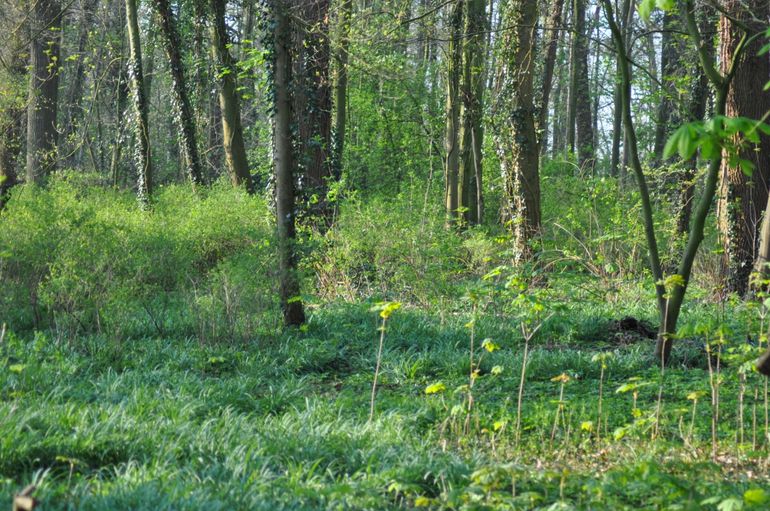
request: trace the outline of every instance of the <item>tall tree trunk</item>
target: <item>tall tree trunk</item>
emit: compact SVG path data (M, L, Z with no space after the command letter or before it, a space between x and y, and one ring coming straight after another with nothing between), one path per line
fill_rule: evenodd
M613 124L611 154L611 161L610 174L615 177L620 177L620 153L621 139L623 138L622 105L622 84L620 78L621 71L619 60L616 64L616 74L613 98ZM621 10L621 15L618 22L624 42L628 41L632 30L633 0L623 0Z
M549 110L550 95L552 90L554 69L556 60L558 45L560 38L562 15L564 0L552 0L550 6L546 27L545 42L544 50L545 58L541 90L541 99L537 127L540 136L539 143L541 149L546 149L548 142L548 131L547 122Z
M722 236L726 279L726 291L742 295L746 292L758 245L758 231L762 215L768 200L768 188L770 184L770 137L762 134L759 151L750 146L741 151L740 157L752 161L755 165L753 174L749 176L743 172L739 166L731 165L728 158L723 158L721 171L720 198L718 205L719 228ZM761 119L770 109L770 93L763 91L765 77L770 76L770 61L767 54L757 55L765 43L761 38L757 38L747 48L737 66L727 98L726 115ZM745 2L738 0L730 0L725 3L726 11L758 33L766 28L760 20L766 19L770 11L767 0L752 0ZM720 61L724 72L732 63L730 57L738 44L743 31L724 15L720 22Z
M460 156L459 152L460 97L459 93L462 59L462 39L463 0L455 0L452 4L449 23L449 38L446 63L447 72L446 81L447 85L445 129L444 139L445 157L445 204L448 224L455 224L458 219L458 209L461 204L459 177Z
M219 102L222 115L222 130L223 144L227 165L233 185L237 187L244 186L249 193L254 193L254 187L250 174L243 136L239 97L237 87L237 70L229 49L229 40L225 18L226 0L211 0L211 6L213 18L211 38L212 44L212 51L217 62L218 68L216 73L219 78Z
M348 66L350 42L349 38L350 32L350 23L352 12L352 0L341 0L339 10L337 24L337 50L335 54L334 116L332 129L333 137L333 153L332 162L334 179L340 180L342 172L342 163L346 131L347 113Z
M578 160L581 168L593 169L594 164L594 140L593 125L591 117L591 102L589 84L588 53L588 40L586 32L586 0L574 0L574 31L575 43L574 62L573 90L576 131L576 141Z
M460 87L461 104L459 141L460 145L460 175L458 180L460 188L458 195L463 207L465 221L471 225L479 223L483 218L482 171L483 123L483 98L485 82L485 41L486 25L485 0L466 0L462 58L462 77Z
M128 79L131 92L134 115L133 123L135 128L136 141L135 152L135 161L137 169L137 196L140 203L143 207L148 207L153 189L153 180L150 137L144 79L142 68L142 60L137 11L137 0L126 0L126 12L129 46Z
M31 31L30 42L30 68L29 95L27 113L27 149L26 178L28 183L40 183L56 168L57 118L59 74L59 59L61 32L61 3L57 0L36 0L30 18Z
M295 56L292 79L293 93L293 105L297 123L297 148L298 166L303 176L302 185L302 199L309 215L321 219L321 228L331 221L332 208L327 199L328 183L332 176L331 153L332 149L331 128L332 99L330 78L329 9L329 0L308 0L297 3L297 21L294 32Z
M305 316L302 302L299 298L300 290L296 269L295 242L296 229L295 224L295 181L296 163L293 154L291 80L293 43L289 18L289 7L299 0L276 0L273 4L274 15L273 58L274 136L273 134L275 179L276 185L276 221L278 237L280 284L280 300L285 326L304 324Z
M541 227L540 183L539 178L539 153L535 128L533 78L535 63L535 35L538 15L536 2L525 0L508 0L506 12L506 26L514 27L503 34L501 48L504 68L502 86L497 99L496 112L497 122L496 143L504 185L503 221L513 232L515 239L516 259L528 258L531 253L531 244L538 235Z
M154 5L157 12L163 37L165 52L169 62L173 97L172 103L174 119L177 126L180 146L184 162L185 172L194 186L202 184L202 174L199 153L197 148L195 123L187 89L185 75L181 53L181 45L175 19L170 7L169 0L153 0Z

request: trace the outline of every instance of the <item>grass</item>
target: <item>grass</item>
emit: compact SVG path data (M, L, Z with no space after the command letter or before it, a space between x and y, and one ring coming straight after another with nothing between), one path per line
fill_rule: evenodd
M467 314L430 314L411 307L394 313L388 322L374 421L367 422L379 317L364 305L331 304L314 309L307 329L252 340L244 345L201 344L195 339L138 339L119 342L92 335L64 341L42 334L8 335L0 349L0 493L9 496L27 483L36 482L43 509L401 509L419 506L450 509L713 509L760 509L768 484L766 440L759 438L757 447L736 443L737 385L728 367L721 397L720 443L716 458L710 455L710 407L706 396L698 406L693 438L686 438L690 417L689 391L708 390L708 372L687 364L703 348L683 342L666 379L659 439L651 442L649 428L632 415L631 395L614 391L634 376L651 383L640 389L637 407L642 419L655 411L658 379L648 342L615 345L587 340L600 330L590 318L602 311L590 307L553 318L534 342L527 372L521 441L517 446L514 431L521 351L517 325L491 317L480 317L476 327L479 338L493 337L503 348L485 356L474 390L474 418L470 434L453 434L466 417L453 409L464 397L453 389L466 383L469 372ZM613 351L604 376L603 413L607 427L595 423L600 366L591 358L600 351ZM550 380L564 371L573 377L564 387L563 417L551 442L560 384ZM426 396L425 387L440 380L447 391ZM752 393L746 404L747 428L751 428ZM493 366L502 366L500 375L490 373Z

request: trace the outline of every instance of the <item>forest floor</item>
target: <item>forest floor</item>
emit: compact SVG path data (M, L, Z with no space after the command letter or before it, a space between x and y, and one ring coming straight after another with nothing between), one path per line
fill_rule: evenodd
M0 347L0 494L8 498L28 483L35 483L42 510L67 509L399 509L417 507L448 509L766 509L769 493L766 384L758 375L748 374L743 382L727 360L718 379L720 412L713 444L710 376L702 342L681 342L667 371L658 409L661 375L652 356L652 341L637 333L619 330L616 317L599 316L590 310L574 311L569 328L554 318L532 342L523 392L520 428L516 426L523 349L519 326L490 316L475 323L476 343L489 336L496 345L476 352L479 374L472 387L473 407L468 414L469 334L467 314L430 314L408 307L396 311L388 321L373 421L368 419L380 319L369 304L317 306L304 328L239 344L201 344L195 339L146 339L118 342L95 336L60 342L46 334L8 334Z

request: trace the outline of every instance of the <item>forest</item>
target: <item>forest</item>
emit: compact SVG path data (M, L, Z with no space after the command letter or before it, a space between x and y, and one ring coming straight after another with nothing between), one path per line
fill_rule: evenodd
M19 510L382 510L770 510L770 0L0 0L0 505Z

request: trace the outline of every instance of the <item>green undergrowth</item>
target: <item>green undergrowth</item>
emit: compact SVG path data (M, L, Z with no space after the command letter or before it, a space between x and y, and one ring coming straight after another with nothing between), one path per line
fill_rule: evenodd
M484 355L474 389L475 402L469 432L457 432L466 414L453 406L465 402L453 389L469 381L467 315L439 317L410 307L393 314L387 330L374 421L367 422L378 318L366 305L335 304L315 309L306 328L275 336L256 337L243 344L221 343L200 344L197 339L140 338L119 342L95 335L63 340L47 334L7 335L0 351L0 489L7 496L29 482L36 482L43 509L400 509L418 506L449 509L763 509L768 485L763 403L746 398L743 444L735 439L739 431L735 371L725 368L717 451L710 451L710 406L703 396L690 433L691 392L708 391L708 371L688 365L703 346L681 342L666 379L659 435L652 441L648 418L656 407L659 375L651 355L651 341L588 340L591 309L583 321L562 321L555 315L531 347L524 397L521 439L516 443L514 431L523 339L515 323L480 317L475 326L478 335L493 337L500 348ZM631 379L640 383L635 413L631 393L615 392ZM569 374L562 401L554 375ZM603 383L603 419L597 422L600 376ZM604 375L594 355L611 352ZM439 381L448 389L443 393L426 394L425 389ZM753 409L758 415L754 446L751 439ZM564 412L554 431L554 416L561 401ZM560 343L555 334L568 336L569 342ZM759 379L746 383L762 387Z

